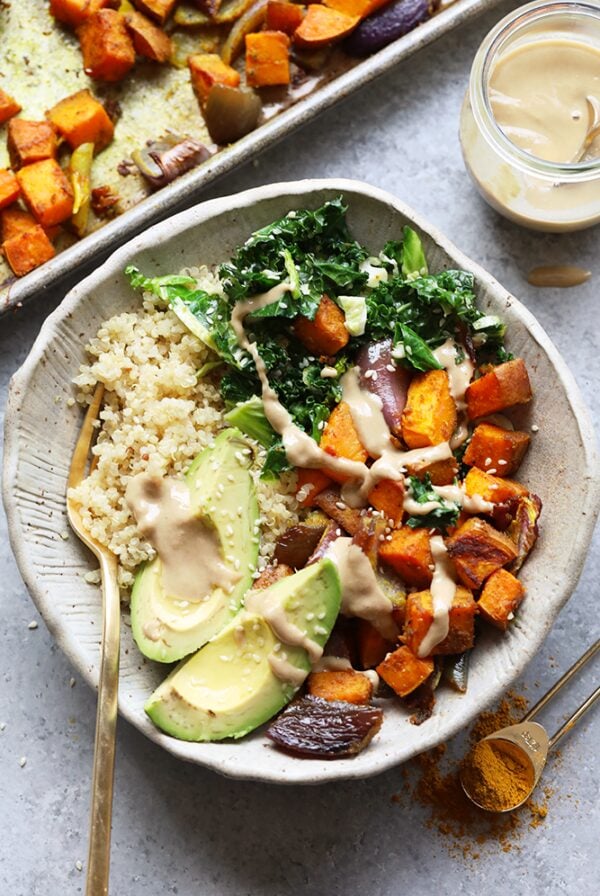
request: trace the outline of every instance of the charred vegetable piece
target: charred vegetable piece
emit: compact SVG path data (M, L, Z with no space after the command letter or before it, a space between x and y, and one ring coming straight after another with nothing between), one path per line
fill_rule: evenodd
M35 220L31 214L15 205L3 209L0 213L1 231L1 237L2 241L6 241L22 233L35 228L37 224ZM0 171L0 210L2 207L2 171Z
M113 192L111 187L107 185L103 185L92 189L91 196L91 206L95 215L100 218L109 217L116 212L116 206L119 201L119 196Z
M384 660L387 654L394 649L394 643L386 638L369 622L363 619L357 619L357 641L358 653L360 664L363 669L371 669L375 667Z
M142 12L147 14L161 25L165 22L178 0L134 0L134 5Z
M344 48L350 55L361 57L370 55L412 30L431 16L438 3L433 0L398 0L382 10L366 18L344 44Z
M382 403L382 412L385 420L392 433L397 437L401 437L402 433L401 425L402 415L406 402L411 376L409 371L395 365L392 355L392 343L390 339L386 339L366 345L360 349L356 360L361 372L361 386L379 397ZM365 377L367 370L373 370L378 376Z
M74 150L71 156L69 171L74 197L73 214L71 220L71 225L79 237L83 236L86 232L91 201L91 171L94 154L94 143L83 143Z
M315 497L314 503L345 530L351 535L355 535L360 526L361 514L357 508L348 507L341 500L339 489L331 488L327 488Z
M36 224L32 229L27 230L5 241L2 246L6 259L12 270L18 276L23 276L54 256L54 249L43 228Z
M334 627L324 649L324 656L347 660L353 668L355 667L358 659L354 620L339 615Z
M515 545L507 535L496 530L486 522L476 517L471 517L446 542L447 550L455 565L458 578L466 587L477 590L489 576L498 569L514 562L518 555Z
M168 35L139 12L132 12L125 16L126 25L131 35L135 50L139 55L159 63L164 63L168 61L171 55L172 49L171 41Z
M249 89L231 87L220 84L216 84L209 93L206 105L203 111L206 124L212 140L219 145L231 143L251 132L258 124L262 109L262 104L257 94Z
M275 566L267 566L255 581L252 587L256 590L264 589L269 587L282 579L292 575L293 571L289 566L281 562Z
M162 187L173 180L207 159L210 153L206 146L193 138L186 138L181 141L174 137L152 142L145 147L132 153L132 157L143 176L156 188Z
M520 497L517 507L515 517L508 530L508 536L516 543L517 555L512 564L508 566L509 571L515 574L519 571L528 555L534 547L539 535L538 521L542 507L542 502L538 496L532 495Z
M325 530L326 522L321 525L313 525L299 524L288 529L280 536L275 547L274 558L279 564L286 564L295 569L300 569L305 565L317 546Z
M329 701L318 697L306 696L292 703L268 728L266 734L279 748L299 756L333 759L356 755L366 747L381 727L383 719L382 709L366 706L360 706L337 701Z
M83 56L84 70L89 76L97 80L112 82L122 80L135 63L135 50L125 24L125 16L112 9L102 9L85 20L77 30Z
M466 693L468 682L468 675L470 656L470 650L457 655L445 657L442 673L442 679L446 683L454 690L460 693Z
M320 540L315 549L307 561L306 566L316 562L324 557L333 543L340 535L340 530L336 521L330 520L327 525Z
M9 122L7 130L7 146L12 168L16 170L21 167L42 160L56 157L57 145L56 134L51 124L45 121L29 121L18 117Z
M221 56L224 62L231 65L244 50L246 35L260 30L266 20L267 0L257 0L248 7L232 27L221 51Z
M433 674L414 691L403 700L406 707L412 714L409 719L410 723L414 725L421 725L431 717L435 704L435 691L439 684L441 677L441 665L437 660L434 665L434 669Z
M451 485L458 476L458 464L454 456L446 459L420 465L407 464L407 473L412 477L422 480L428 475L430 483L435 486Z

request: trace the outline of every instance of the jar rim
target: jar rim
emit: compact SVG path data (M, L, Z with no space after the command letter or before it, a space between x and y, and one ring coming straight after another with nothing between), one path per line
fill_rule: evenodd
M565 15L596 18L600 27L600 4L582 0L535 0L514 10L497 23L484 38L475 56L470 74L469 95L474 116L481 132L507 162L524 170L554 181L579 182L600 177L600 157L575 163L559 163L540 159L513 143L496 122L488 95L487 82L495 57L510 36L530 24L539 23L540 19Z

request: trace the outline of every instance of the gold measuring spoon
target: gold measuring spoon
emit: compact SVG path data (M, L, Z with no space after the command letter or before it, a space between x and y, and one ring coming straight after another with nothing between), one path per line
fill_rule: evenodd
M84 526L79 507L71 498L67 497L68 518L71 526L79 538L97 557L101 570L103 620L92 785L91 813L86 886L86 896L108 896L112 806L116 737L120 626L120 604L117 580L117 560L114 554L96 541ZM96 432L95 426L102 403L104 388L100 383L96 388L75 447L68 478L68 489L78 486L87 474L90 449ZM89 469L93 469L93 459Z
M483 738L474 748L487 741L502 758L503 764L508 771L520 772L519 777L526 782L527 789L520 793L515 803L498 809L496 804L486 804L481 794L472 793L470 778L465 772L465 765L461 770L461 785L468 798L480 808L488 811L505 812L512 811L525 803L537 785L545 765L549 751L568 733L597 700L600 696L600 686L595 690L551 738L542 725L532 720L571 678L579 672L586 662L594 656L600 648L600 641L598 639L554 685L524 717L520 723L503 728Z

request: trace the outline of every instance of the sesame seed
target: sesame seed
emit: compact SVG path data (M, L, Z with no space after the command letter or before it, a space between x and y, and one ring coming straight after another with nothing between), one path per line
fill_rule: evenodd
M24 756L22 756L19 760L19 764L21 768L25 767L25 766L27 762L27 758Z
M337 509L343 510L347 509L345 503L341 501L337 501L335 505Z
M396 368L395 365L391 364L387 364L385 368L388 372L395 372Z
M539 430L539 426L535 424L534 423L531 427L531 431L535 433L537 433Z
M77 860L75 863L75 867L77 871L81 872L83 869L83 864L81 860Z
M30 623L29 621L28 628L30 630L34 630L38 628L38 624L37 621L33 620Z
M75 686L76 682L75 678L71 677L69 681L69 687L72 688Z
M492 463L492 461L491 457L486 457L486 458L483 465L488 466Z
M492 475L496 473L497 471L497 469L495 468L490 468L487 472Z
M504 459L499 459L498 464L502 466L507 464L508 462Z

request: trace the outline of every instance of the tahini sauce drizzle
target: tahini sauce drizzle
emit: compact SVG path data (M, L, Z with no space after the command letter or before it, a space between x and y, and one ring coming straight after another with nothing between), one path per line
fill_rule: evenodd
M463 360L457 363L457 347L452 339L448 339L432 353L447 372L450 392L456 406L458 421L458 428L449 442L453 450L460 446L468 436L468 430L466 420L466 411L467 405L465 395L472 378L474 370L474 365L465 351Z
M456 584L451 563L445 545L441 536L433 536L430 541L430 547L434 562L434 570L430 590L432 597L433 620L419 647L418 654L421 657L429 656L434 647L446 638L449 628L449 613L456 591Z
M392 605L379 586L375 573L369 560L358 545L352 543L352 538L340 537L333 542L326 555L337 566L342 588L342 601L341 610L342 614L367 620L385 637L394 641L399 633L391 615Z
M241 576L223 564L220 542L215 530L202 519L191 512L189 489L184 482L170 477L164 478L142 472L132 478L127 486L125 500L135 519L140 531L156 551L162 564L162 584L168 595L192 602L200 602L215 588L219 587L228 592Z

